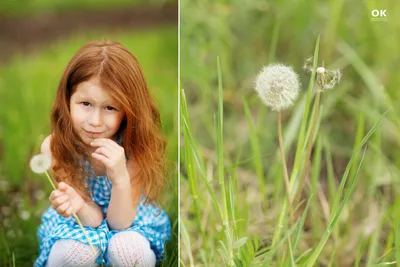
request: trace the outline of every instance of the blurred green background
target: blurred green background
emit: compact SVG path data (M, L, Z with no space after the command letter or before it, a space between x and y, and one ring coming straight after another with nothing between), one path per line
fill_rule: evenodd
M228 0L182 0L181 5L181 78L187 101L190 125L207 171L207 176L217 195L222 199L216 179L217 161L216 119L218 98L217 69L217 55L220 59L222 72L224 111L223 124L225 176L234 178L237 195L231 196L234 201L234 216L239 222L230 221L237 229L239 237L249 237L248 246L255 246L254 252L270 245L278 224L278 218L284 198L281 165L275 156L278 148L276 114L263 106L254 89L253 82L262 66L279 62L292 67L301 76L302 90L297 105L283 113L284 135L289 171L292 167L299 124L303 109L300 103L304 100L311 75L302 69L305 60L313 55L316 41L320 34L319 65L329 69L342 69L342 81L337 87L322 94L322 109L319 136L321 143L321 168L317 175L321 192L326 195L328 211L331 206L337 187L353 149L357 131L367 132L385 110L390 110L381 126L372 137L351 198L346 205L333 238L329 240L318 262L320 266L381 266L376 264L384 262L394 265L400 258L395 246L399 223L400 135L400 77L399 72L400 52L400 5L399 1L313 0L258 0L250 1ZM188 234L182 249L182 261L185 265L219 263L225 248L219 242L223 237L223 226L208 195L206 185L200 179L193 183L187 179L192 170L183 155L181 186L181 217ZM293 251L295 259L307 255L320 239L327 223L323 213L323 205L315 195L311 215L307 218L298 249ZM248 103L258 139L267 197L262 197L257 179L249 128L242 100ZM287 263L288 253L284 244L276 253L281 261L274 261L275 265ZM387 21L373 21L372 10L386 10ZM201 203L201 218L197 218L193 206L195 201ZM207 239L201 239L199 227L204 229ZM235 249L238 255L244 254L244 249ZM332 184L328 184L328 176L334 177Z
M115 10L117 8L123 8L135 6L144 6L144 4L157 8L165 4L170 4L177 5L177 1L167 0L115 0L111 2L110 0L86 0L82 1L78 0L60 0L56 1L48 0L3 0L0 9L0 13L5 14L18 16L25 15L38 15L46 13L80 11L91 11L95 10L100 11L111 8Z
M177 151L177 59L178 55L177 34L177 1L107 1L69 1L27 0L15 1L7 0L0 3L1 30L0 53L0 213L0 266L32 266L38 252L38 244L36 233L41 215L49 205L48 196L52 189L45 177L31 173L28 163L32 155L39 153L41 142L50 132L50 113L59 80L66 65L75 52L88 41L102 39L117 40L129 49L138 59L144 71L151 93L158 105L161 114L163 130L168 142L167 156L170 163L170 178L161 204L170 217L174 230L171 241L167 245L166 257L163 266L177 266L177 221L178 215L177 198L178 198L176 173ZM100 25L87 17L96 17L99 12L117 14L120 18L118 22L104 21ZM164 18L157 22L144 15L135 26L129 20L130 12L140 12L145 9L148 14ZM86 28L57 28L57 25L69 25L69 20L82 20ZM39 27L44 27L49 34L42 39L40 35L32 32L37 30L42 34ZM61 23L58 17L60 13L64 14ZM104 22L114 25L105 28ZM25 25L19 28L14 25ZM169 14L163 15L164 10Z

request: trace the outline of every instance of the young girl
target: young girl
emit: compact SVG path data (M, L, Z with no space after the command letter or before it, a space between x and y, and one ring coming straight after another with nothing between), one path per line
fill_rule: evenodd
M165 243L170 237L170 223L166 213L153 205L159 194L165 179L165 167L164 163L165 141L161 133L161 125L159 112L149 94L142 71L136 59L127 49L117 42L102 41L89 43L80 49L68 64L60 81L51 115L52 134L45 139L41 147L42 153L48 153L52 158L52 173L58 183L58 190L53 190L49 198L52 205L44 214L37 234L40 240L40 254L34 266L95 266L102 263L106 266L153 266L161 261ZM95 249L94 253L80 227L72 216L73 211L79 217Z

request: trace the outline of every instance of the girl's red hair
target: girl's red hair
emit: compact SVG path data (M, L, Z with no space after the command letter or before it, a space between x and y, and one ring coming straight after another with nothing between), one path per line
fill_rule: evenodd
M53 173L58 182L63 181L74 187L84 198L88 200L88 193L85 189L83 179L84 172L81 165L82 153L87 148L73 128L70 113L70 99L77 85L92 78L97 78L101 84L103 88L107 89L111 96L121 104L125 112L125 117L122 122L119 131L126 156L130 159L135 159L139 171L135 177L131 177L132 186L139 184L143 187L147 202L156 201L165 182L166 172L164 154L165 154L166 142L162 134L160 116L159 112L149 93L143 73L137 59L120 43L112 41L93 41L82 47L73 57L68 64L59 83L51 115L52 132L51 149L54 160Z

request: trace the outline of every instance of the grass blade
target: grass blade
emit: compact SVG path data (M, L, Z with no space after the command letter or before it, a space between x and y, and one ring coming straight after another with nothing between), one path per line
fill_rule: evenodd
M352 155L341 181L335 202L337 203L332 210L333 214L334 214L329 225L307 263L306 267L310 267L314 265L317 260L331 233L333 228L334 228L341 213L351 194L354 187L356 178L359 171L366 152L366 147L359 164L355 173L351 180L349 182L349 186L340 205L338 204L341 198L344 187L350 170L356 158L358 153L361 149L366 143L375 131L377 130L387 113L387 110L381 117L373 126L363 139L359 145L355 150Z

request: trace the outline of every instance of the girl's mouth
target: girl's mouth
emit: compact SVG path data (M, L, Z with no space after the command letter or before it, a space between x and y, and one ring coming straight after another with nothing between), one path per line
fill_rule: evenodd
M89 136L94 137L100 136L102 133L103 132L90 132L85 130L85 131Z

